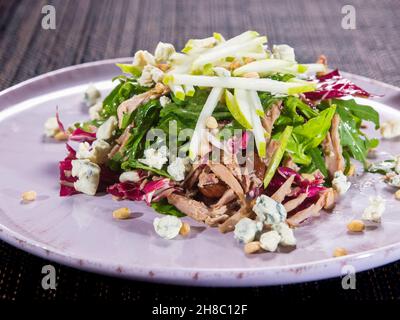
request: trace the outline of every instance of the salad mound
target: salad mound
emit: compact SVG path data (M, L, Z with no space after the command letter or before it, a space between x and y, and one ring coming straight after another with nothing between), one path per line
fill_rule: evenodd
M123 74L114 78L115 88L99 103L100 94L92 85L85 94L89 108L90 120L77 123L65 129L57 112L55 133L66 137L68 155L60 164L60 196L69 196L79 193L94 195L99 192L107 192L116 200L124 199L144 202L158 212L168 217L154 220L154 226L157 233L167 239L177 236L183 225L178 218L186 216L226 233L233 231L235 238L245 244L245 252L274 251L280 246L296 246L296 241L293 230L309 219L320 214L321 209L332 210L338 197L344 195L351 185L347 178L354 173L353 159L359 161L367 168L367 152L378 145L378 140L368 138L362 131L362 121L369 121L379 128L379 114L370 106L358 104L351 96L370 97L369 93L342 77L338 70L328 71L325 57L321 56L316 63L304 64L297 62L293 48L284 44L267 47L267 38L251 30L227 40L217 32L209 38L189 40L181 52L177 52L172 44L159 42L153 54L141 50L135 53L132 64L117 64Z

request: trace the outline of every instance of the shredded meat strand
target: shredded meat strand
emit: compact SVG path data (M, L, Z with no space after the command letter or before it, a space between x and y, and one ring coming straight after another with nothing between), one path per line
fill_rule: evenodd
M281 203L285 198L285 197L291 193L291 186L293 183L295 176L293 175L289 177L282 185L271 197L271 198L277 202Z
M302 204L307 197L307 193L302 193L297 197L285 203L284 206L287 212L289 212L293 210L299 206L301 204Z
M218 177L220 179L224 182L237 194L238 198L242 201L244 201L244 192L242 187L238 181L233 175L229 169L223 165L219 163L209 163L210 168Z
M231 189L227 189L229 190L226 190L222 197L218 200L218 202L211 206L214 208L218 208L223 206L231 202L236 199L236 195L234 191Z
M169 203L173 205L179 210L195 220L201 222L205 221L209 214L209 210L206 205L201 202L194 200L178 194L173 193L168 195L167 199Z
M168 93L170 89L166 86L161 83L157 83L155 87L146 92L136 95L129 99L123 102L118 106L117 111L119 126L121 129L124 114L130 114L134 111L141 105L145 104L149 101L157 98Z
M340 142L339 130L340 118L336 113L332 120L332 123L330 131L327 135L323 143L323 148L325 156L325 160L326 166L328 170L329 175L331 179L336 171L343 171L345 167L345 163L342 154L342 148Z
M282 102L280 101L279 101L270 108L265 115L261 118L262 124L268 135L271 135L274 123L280 115Z

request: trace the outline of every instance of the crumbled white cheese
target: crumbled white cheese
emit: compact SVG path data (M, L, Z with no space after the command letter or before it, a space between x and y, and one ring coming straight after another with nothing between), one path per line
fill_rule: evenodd
M370 197L369 200L369 206L365 208L362 217L365 221L366 220L374 222L380 222L383 213L385 209L385 201L382 197L378 196L376 197Z
M178 157L168 165L167 170L167 171L175 181L180 181L184 180L185 176L185 174L190 168L189 159L187 158L182 158Z
M166 146L162 146L158 149L149 148L144 151L144 159L139 159L139 161L149 166L157 169L161 169L165 163L167 163L168 159L167 155L168 153L168 149Z
M90 195L95 195L99 184L100 176L100 168L97 164L93 163L86 159L84 160L72 160L72 169L71 176L79 178L74 184L74 188L78 191Z
M257 232L261 231L263 226L261 222L258 222L249 218L245 217L246 218L243 218L235 225L234 234L235 239L239 240L239 242L244 243L248 243L254 240L256 236Z
M400 188L400 174L397 174L393 172L386 174L386 180L389 185L395 187Z
M155 59L157 63L167 62L170 56L174 53L175 53L175 49L173 45L169 43L167 43L159 42L155 50Z
M155 65L155 59L153 55L147 51L145 50L140 50L135 53L132 65L139 67L141 69L147 65L149 64L151 65Z
M44 125L44 132L47 137L54 137L59 131L59 126L56 117L51 117L49 118L48 118Z
M275 224L286 221L287 213L285 207L280 203L277 202L271 198L265 195L261 195L257 198L256 203L253 207L253 210L256 214L258 220L267 224Z
M155 83L161 82L164 76L164 72L158 68L151 65L147 65L143 68L141 76L137 79L137 80L140 85L146 87L150 87Z
M110 139L113 135L118 125L118 122L116 117L114 116L112 116L106 120L97 130L96 134L96 138L100 140L106 140Z
M123 183L124 182L138 182L140 181L140 177L137 171L127 171L122 173L119 178L119 181Z
M97 102L97 103L90 107L89 110L89 116L91 120L99 120L101 118L100 115L100 111L101 111L103 107L102 102Z
M169 97L165 96L161 96L159 99L159 100L161 107L165 107L167 104L171 103L171 99Z
M108 155L111 150L111 146L106 141L102 140L96 140L90 145L89 143L85 142L80 143L78 147L78 152L77 150L76 157L79 159L87 159L94 163L99 164L104 164L108 159Z
M296 239L294 236L293 228L292 230L286 223L282 222L280 223L272 226L273 230L277 231L281 237L279 244L285 246L295 246L296 244Z
M85 100L87 106L90 107L96 104L101 97L101 93L100 92L93 84L89 85L85 92L84 96L84 100Z
M282 45L273 45L272 51L274 59L279 59L288 61L295 62L295 56L294 49L288 45L284 44L280 44Z
M165 216L161 218L155 218L153 222L154 229L158 235L165 239L169 240L174 238L178 235L180 230L182 226L182 223L180 219L174 216L168 215Z
M383 161L375 163L374 163L369 166L368 171L373 172L375 172L382 171L387 173L388 172L395 168L395 162L391 161Z
M347 178L343 173L342 171L336 171L334 174L334 178L332 181L332 185L333 189L337 191L339 195L341 195L345 194L348 190L350 188L351 184L347 179Z
M398 174L400 174L400 156L397 156L395 162L394 171Z
M260 238L260 244L261 248L267 251L273 252L277 250L278 245L281 240L281 237L277 231L273 230L263 233Z
M389 121L382 123L380 129L382 137L389 139L392 138L400 136L400 120L392 120L390 121Z

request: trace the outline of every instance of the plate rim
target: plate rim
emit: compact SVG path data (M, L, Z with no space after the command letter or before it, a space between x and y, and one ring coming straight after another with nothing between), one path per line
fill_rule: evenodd
M357 266L357 272L364 271L368 269L384 265L400 259L400 242L373 249L352 254L338 258L331 258L288 265L250 268L200 268L196 272L194 268L180 267L165 267L149 268L137 266L121 266L112 262L105 263L80 257L73 254L65 254L61 251L24 236L15 231L11 230L6 226L0 224L0 239L19 249L48 260L79 269L106 275L145 281L182 285L232 287L259 285L273 285L295 283L331 278L340 276L342 267L349 264ZM130 61L130 57L100 60L73 65L45 73L21 82L5 89L0 92L0 101L9 94L49 77L75 71L80 69L89 68L121 62ZM341 71L343 75L348 75L353 79L359 79L400 93L400 88L390 84L363 76ZM0 110L1 113L14 106L6 106ZM327 268L326 275L321 275L321 268ZM243 281L228 282L229 280L242 279ZM277 281L273 275L281 274ZM313 274L312 268L320 271ZM260 281L262 275L269 276ZM371 263L365 263L368 259ZM384 261L379 260L383 257Z

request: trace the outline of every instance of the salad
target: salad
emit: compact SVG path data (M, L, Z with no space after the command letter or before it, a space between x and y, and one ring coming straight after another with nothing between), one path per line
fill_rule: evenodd
M293 48L285 44L268 46L266 37L251 30L227 40L218 32L209 38L189 40L179 53L172 44L159 42L153 54L141 50L135 53L131 64L117 64L122 74L113 79L116 87L102 100L96 87L90 86L85 94L91 118L65 128L57 111L57 116L48 120L45 126L47 135L60 140L66 139L67 157L59 163L60 175L60 196L71 196L80 192L91 196L105 191L115 200L142 201L162 215L154 220L154 230L167 240L190 232L190 224L179 219L185 216L225 233L230 232L244 245L245 252L275 251L280 246L296 246L296 240L294 231L306 221L320 214L321 209L332 210L338 198L344 196L351 184L347 177L354 174L355 166L351 163L358 160L367 171L370 165L367 159L368 152L377 147L379 140L367 137L362 130L364 122L370 122L377 130L380 126L378 113L370 106L358 104L351 96L370 97L369 93L341 76L338 70L328 71L326 57L321 56L316 63L304 64L297 62ZM384 209L383 199L372 199L366 219L378 221ZM130 218L129 208L122 208L113 213L115 218ZM363 229L362 225L355 223L355 228Z

